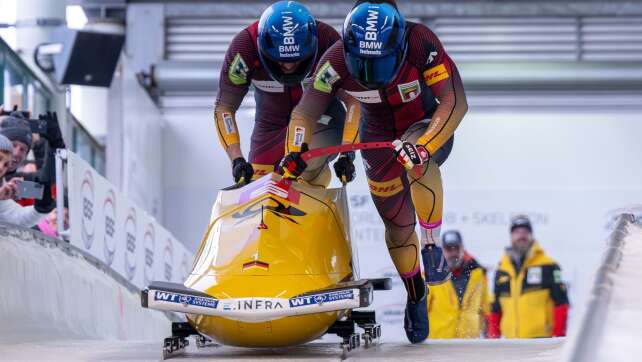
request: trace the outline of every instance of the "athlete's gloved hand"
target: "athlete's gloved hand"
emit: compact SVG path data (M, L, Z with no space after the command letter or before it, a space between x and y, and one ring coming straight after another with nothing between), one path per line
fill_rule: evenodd
M234 181L237 183L241 182L241 181L247 184L251 182L254 171L251 164L246 161L243 157L239 157L234 159L232 164Z
M397 161L401 163L407 170L411 170L416 166L422 165L430 160L430 156L427 150L424 146L420 145L415 145L409 142L400 140L394 140L393 143L394 149L394 153L397 158Z
M291 152L284 156L279 165L279 173L287 178L298 178L304 172L307 167L307 163L302 159L301 155L309 150L307 144L308 143L303 143L300 152Z
M353 162L355 158L355 154L356 153L352 152L341 153L338 159L333 165L335 172L336 176L345 184L354 180L356 172L355 167Z

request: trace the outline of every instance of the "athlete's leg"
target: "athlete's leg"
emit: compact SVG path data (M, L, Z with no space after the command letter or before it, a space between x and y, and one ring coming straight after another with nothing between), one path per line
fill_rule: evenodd
M437 164L432 160L427 164L422 167L418 167L406 173L409 182L414 206L416 210L420 226L421 242L423 247L427 244L437 244L439 240L443 208L443 192L440 172ZM405 141L413 143L424 133L429 124L429 120L425 120L411 125L401 138Z
M337 145L341 144L345 114L345 110L340 102L335 99L330 105L323 116L316 125L309 147L311 149L319 148ZM335 154L330 156L322 157L308 161L308 166L302 177L308 184L316 186L327 187L331 181L332 175L329 165L330 161L337 157Z
M385 226L385 240L391 257L408 293L408 298L414 302L422 299L425 294L424 280L421 274L420 263L420 246L415 230L415 211L411 199L409 183L405 176L405 169L397 162L390 149L362 151L370 190L372 198Z
M441 176L436 157L421 167L417 167L407 173L413 202L416 211L420 226L421 243L423 247L422 254L427 281L431 284L439 284L449 279L450 273L440 247L438 248L443 210L443 192ZM403 139L413 143L424 133L428 125L428 120L413 124L404 134ZM449 148L438 151L440 155L440 162L444 162L450 152L452 145L452 139L449 143Z
M405 170L402 165L398 163L390 149L362 151L370 190L372 198L385 226L385 239L392 260L403 282L408 294L405 311L404 326L407 337L411 343L420 343L428 337L429 331L429 323L427 311L427 289L421 272L419 251L420 247L419 241L415 232L415 211L411 199L409 182L405 175ZM366 136L362 137L366 141L376 141Z
M251 139L251 143L249 156L249 160L254 170L253 181L274 171L284 154L284 145L286 134L286 127L281 127L257 121L254 128Z

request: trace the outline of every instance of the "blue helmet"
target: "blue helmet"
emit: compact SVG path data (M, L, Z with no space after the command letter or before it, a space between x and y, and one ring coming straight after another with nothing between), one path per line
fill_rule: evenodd
M346 18L343 30L344 54L348 70L354 79L367 88L376 89L386 86L397 76L405 58L407 45L406 38L406 22L395 6L387 3L363 2L356 6Z
M278 1L264 11L259 20L257 45L260 59L263 65L273 79L283 84L292 85L299 83L310 73L315 62L318 46L317 27L316 22L306 7L296 1ZM293 73L284 73L278 63L293 63L300 62Z

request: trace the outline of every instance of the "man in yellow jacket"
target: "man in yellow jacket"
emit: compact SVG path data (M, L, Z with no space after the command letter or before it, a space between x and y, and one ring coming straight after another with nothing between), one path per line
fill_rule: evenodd
M511 247L507 248L505 254L499 264L495 277L494 290L495 297L492 307L492 312L488 319L488 328L487 333L490 338L498 338L502 336L508 338L527 338L558 337L566 335L566 327L569 304L566 287L561 278L561 269L554 260L547 256L541 246L532 237L532 226L527 216L519 215L511 220Z
M462 237L458 231L451 230L446 232L442 235L442 242L443 252L451 272L451 280L443 284L430 286L428 298L428 313L430 325L430 338L434 339L457 338L479 338L484 330L485 318L489 311L489 302L486 272L478 263L464 248Z

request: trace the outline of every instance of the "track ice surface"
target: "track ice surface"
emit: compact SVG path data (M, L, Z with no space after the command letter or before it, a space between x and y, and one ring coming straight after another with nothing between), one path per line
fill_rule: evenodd
M491 362L512 361L545 362L558 361L563 343L563 339L540 339L536 340L454 340L431 341L418 345L396 342L384 342L368 349L360 349L350 353L347 360L412 361L451 362ZM22 343L0 344L0 360L7 361L157 361L161 359L161 342L71 341L57 342L51 341L42 343ZM191 344L184 353L170 359L169 361L210 361L215 360L244 361L261 360L266 361L293 360L338 361L341 357L337 343L324 341L291 348L251 349L228 347L209 347L197 350L190 339Z

